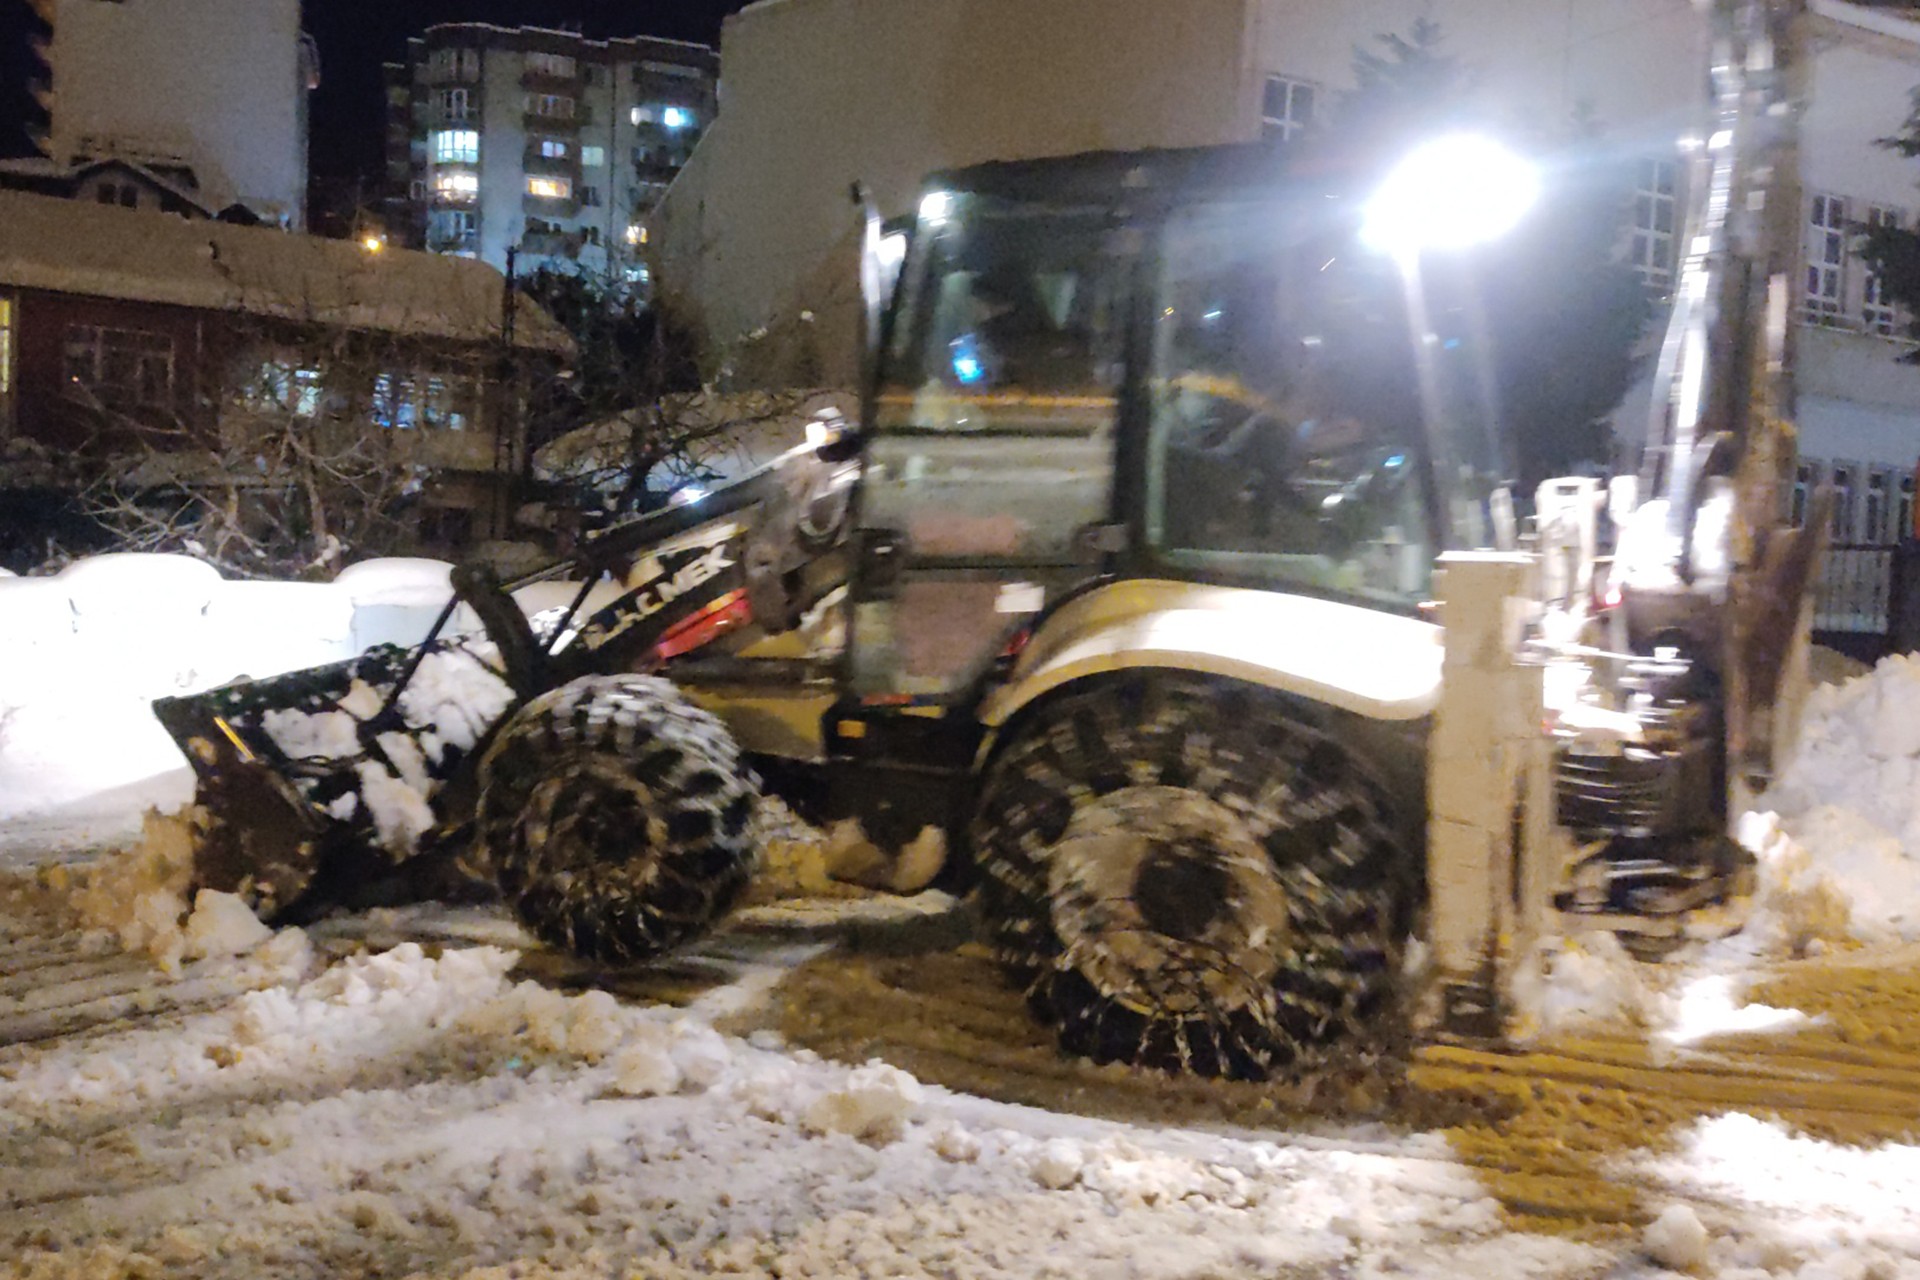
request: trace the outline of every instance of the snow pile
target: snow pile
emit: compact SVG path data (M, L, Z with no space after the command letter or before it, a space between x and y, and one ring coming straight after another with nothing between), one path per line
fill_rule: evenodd
M1759 962L1822 954L1835 947L1920 941L1920 657L1885 658L1870 674L1815 689L1796 751L1756 811L1739 816L1733 836L1755 856L1756 886L1739 931L1723 938L1693 943L1658 967L1638 963L1605 931L1544 939L1535 963L1519 975L1514 993L1531 1035L1609 1022L1644 1028L1659 1042L1682 1045L1709 1034L1782 1030L1805 1018L1795 1012L1742 1003L1747 977Z
M1697 1270L1708 1262L1708 1233L1691 1206L1674 1205L1665 1210L1647 1226L1643 1234L1643 1242L1650 1257L1667 1269L1679 1271Z
M1819 872L1852 907L1853 933L1863 941L1920 940L1920 656L1896 656L1883 659L1870 674L1838 685L1820 686L1810 700L1797 751L1759 807L1779 814L1781 830L1806 851Z
M183 962L238 955L254 950L273 936L238 896L214 890L199 889L188 907L197 814L163 815L150 810L145 816L140 840L129 848L79 869L54 866L43 875L48 887L63 894L81 929L112 935L123 952L148 955L167 975L180 976Z
M842 1133L879 1145L899 1139L925 1097L919 1082L905 1072L875 1059L852 1073L843 1086L829 1091L814 1100L803 1113L803 1127L816 1133Z
M51 888L63 892L84 929L111 933L126 952L148 954L168 973L178 973L188 943L180 922L187 913L186 895L191 878L194 832L190 815L163 815L150 811L145 816L139 841L127 850L94 863L78 874L57 866L46 875Z
M1640 1171L1665 1183L1671 1191L1742 1209L1738 1234L1702 1243L1674 1208L1648 1229L1648 1251L1665 1265L1674 1266L1655 1246L1672 1247L1706 1273L1733 1276L1868 1277L1914 1275L1920 1238L1920 1147L1895 1143L1855 1148L1799 1135L1780 1122L1732 1112L1696 1122L1674 1154L1641 1163ZM1704 1266L1708 1252L1715 1267Z
M245 902L236 895L209 889L201 889L196 893L194 908L183 929L185 956L190 959L206 959L244 954L265 943L274 936L273 931L257 919Z

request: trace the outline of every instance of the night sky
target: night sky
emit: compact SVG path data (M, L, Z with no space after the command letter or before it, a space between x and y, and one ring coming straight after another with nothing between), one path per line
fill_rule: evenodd
M383 118L381 63L401 59L406 38L440 22L472 21L571 28L593 37L652 35L717 45L722 18L743 7L748 0L304 0L305 25L320 47L323 84L312 100L312 171L321 177L376 171L381 163ZM0 156L30 152L21 128L30 105L24 86L33 65L25 45L26 32L37 28L23 0L0 0Z

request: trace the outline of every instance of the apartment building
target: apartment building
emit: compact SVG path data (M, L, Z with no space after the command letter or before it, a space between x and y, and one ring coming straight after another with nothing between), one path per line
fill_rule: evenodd
M300 0L144 0L137 4L95 0L32 0L52 31L44 51L49 83L36 95L50 115L43 156L0 163L0 185L124 207L149 208L191 216L222 215L300 230L304 224L308 166L308 95L320 83L317 49L301 29Z
M465 23L436 26L410 42L407 62L388 67L388 178L411 238L429 251L478 258L504 271L510 250L519 275L543 266L614 278L643 289L649 284L646 259L652 212L716 114L718 57L705 46L650 38L595 40L564 31Z

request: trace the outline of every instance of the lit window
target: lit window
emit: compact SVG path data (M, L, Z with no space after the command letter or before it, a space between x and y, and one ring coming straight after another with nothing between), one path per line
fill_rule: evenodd
M692 109L682 106L659 104L647 104L633 106L630 111L631 122L636 126L657 126L673 131L683 130L697 124L697 115Z
M376 376L369 407L371 420L381 427L411 429L417 425L419 416L415 385L412 378L385 373Z
M1308 126L1313 120L1316 103L1316 90L1313 84L1278 75L1268 75L1265 80L1262 99L1263 136L1270 140L1289 141Z
M636 246L648 244L649 236L648 230L645 226L638 224L631 224L626 228L625 239L627 244Z
M1845 199L1837 196L1814 195L1806 232L1806 285L1804 308L1808 320L1815 323L1836 324L1845 312L1844 279L1849 235Z
M1863 282L1862 319L1867 331L1884 336L1894 336L1898 322L1897 311L1883 279L1875 272L1867 270ZM1898 229L1902 222L1902 216L1898 210L1882 206L1868 206L1866 224L1869 228L1884 227Z
M573 119L575 115L575 100L570 96L550 94L530 94L527 98L527 114L548 119Z
M433 191L437 197L452 200L473 200L478 194L478 176L472 172L448 171L435 173L433 180Z
M570 197L572 188L569 179L544 176L529 176L526 181L526 189L528 194L536 197L562 199Z
M553 159L565 159L568 153L568 147L565 142L555 139L541 139L539 143L539 153L542 158Z
M1662 291L1671 288L1675 267L1677 164L1670 160L1648 158L1639 162L1634 200L1630 263L1650 288Z
M13 342L13 299L0 296L0 430L4 430L7 425L7 399L12 390Z
M605 148L601 146L582 146L581 151L581 164L585 167L593 168L605 166L606 156Z
M249 400L256 411L281 411L300 418L312 418L318 416L321 394L320 375L317 370L295 368L284 362L273 361L262 364L258 381Z
M437 164L478 163L479 155L479 136L476 130L436 130L431 135L431 147L433 162Z

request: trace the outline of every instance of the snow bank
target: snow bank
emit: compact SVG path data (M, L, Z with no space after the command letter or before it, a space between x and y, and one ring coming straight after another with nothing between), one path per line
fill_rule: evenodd
M1645 1028L1657 1044L1686 1044L1712 1034L1784 1030L1807 1019L1797 1012L1743 1003L1748 974L1759 962L1820 954L1834 946L1892 944L1920 940L1920 657L1896 656L1846 683L1819 686L1810 700L1801 740L1758 811L1740 815L1733 834L1756 858L1757 886L1738 933L1691 945L1658 967L1638 963L1605 931L1545 940L1535 966L1520 975L1515 993L1528 1034L1609 1022Z
M374 560L350 567L333 583L228 581L202 561L174 555L113 554L79 560L54 577L0 579L0 721L0 824L0 855L15 843L39 848L133 840L139 831L133 815L151 805L172 811L191 798L193 787L180 754L150 713L156 697L197 692L237 678L262 678L349 658L375 642L417 643L450 597L449 565L422 559ZM477 631L477 620L456 613L452 632Z
M1779 832L1805 851L1814 871L1850 904L1853 933L1864 941L1920 940L1920 657L1896 656L1883 659L1870 674L1841 684L1819 687L1810 700L1798 750L1760 806L1777 814Z

